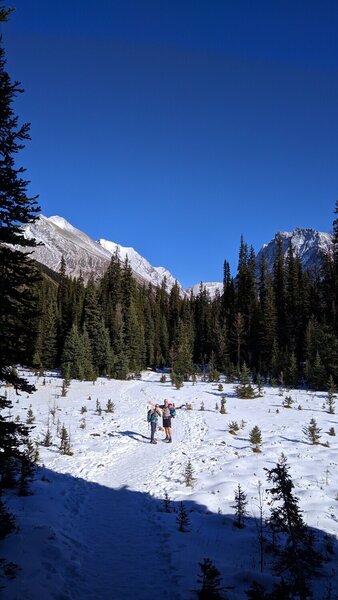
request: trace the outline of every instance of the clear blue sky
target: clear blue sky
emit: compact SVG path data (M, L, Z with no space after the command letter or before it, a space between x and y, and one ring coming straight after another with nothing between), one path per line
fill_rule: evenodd
M27 168L31 194L38 194L43 215L61 215L95 239L105 238L136 249L154 265L167 267L185 287L200 282L222 280L224 259L230 262L232 275L236 274L240 236L258 252L262 244L271 240L277 231L289 231L298 226L331 231L338 188L338 2L322 0L96 0L13 0L16 11L2 28L10 75L21 82L25 91L15 105L21 121L30 121L32 140L20 155L20 163Z

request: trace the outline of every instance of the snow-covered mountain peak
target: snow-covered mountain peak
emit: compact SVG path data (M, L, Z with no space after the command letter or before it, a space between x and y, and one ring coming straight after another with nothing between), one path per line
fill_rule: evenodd
M299 255L304 269L308 270L319 266L322 254L327 254L331 251L332 245L332 234L317 231L312 228L302 228L298 227L290 232L278 232L273 240L263 246L257 255L256 260L258 266L263 255L271 269L277 250L277 237L281 238L284 256L286 257L288 253L290 242L294 251Z
M82 276L85 282L92 276L97 277L101 276L108 267L112 256L117 252L122 263L127 258L136 279L141 283L151 283L155 286L161 286L165 276L169 292L176 280L170 272L163 267L154 267L132 247L125 247L115 242L103 239L95 241L86 234L69 223L65 218L58 216L45 217L41 214L35 222L28 224L24 228L24 234L27 239L35 239L39 244L33 251L34 258L41 263L58 272L61 264L62 256L66 264L66 273L74 277ZM178 283L182 295L186 294L184 290Z
M191 292L193 296L198 296L201 290L206 291L212 300L214 299L217 293L222 294L223 290L223 282L202 282L192 286L187 289L187 292L190 296Z
M99 244L112 255L117 252L122 262L127 257L133 271L139 274L142 278L156 286L161 286L161 285L165 276L167 284L167 289L170 290L174 285L176 280L172 274L168 270L163 267L154 267L132 247L124 247L117 243L104 239L100 239ZM185 293L181 285L178 283L182 296Z
M60 216L55 215L55 216L48 217L47 220L48 221L52 223L58 227L64 230L73 231L77 231L75 227L74 227L64 218Z

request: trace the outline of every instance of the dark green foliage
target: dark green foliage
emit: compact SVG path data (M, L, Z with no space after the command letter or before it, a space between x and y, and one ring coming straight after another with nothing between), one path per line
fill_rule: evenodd
M62 425L60 433L60 444L59 448L64 455L72 455L70 441L70 437L65 426L63 425Z
M253 447L254 452L260 452L259 448L262 442L262 438L261 431L257 425L256 424L250 432L249 437L250 442L254 448Z
M321 436L320 435L321 429L318 428L315 418L311 418L310 423L308 426L304 426L302 430L306 437L310 442L311 444L316 445L318 444Z
M178 530L181 532L188 532L189 530L190 523L189 518L184 505L182 501L180 503L177 516L176 521L178 525Z
M251 399L255 398L255 392L251 384L250 379L250 375L249 370L245 362L242 366L240 374L240 385L236 386L235 390L238 398L247 399Z
M26 424L30 425L34 423L35 419L35 417L33 413L32 406L30 403L27 413Z
M7 509L5 504L2 500L0 494L0 540L4 539L5 537L15 529L15 521L13 516Z
M171 513L172 511L171 502L167 491L165 489L165 492L163 502L163 511L167 513Z
M290 247L285 259L279 240L273 272L269 273L263 258L258 269L255 263L253 251L241 240L238 278L232 281L226 260L224 267L224 296L217 295L212 301L202 285L198 296L182 299L176 284L170 291L164 278L160 288L141 286L135 282L127 259L122 264L117 252L112 258L107 272L99 282L89 281L86 288L81 280L72 280L66 274L65 264L61 265L59 276L51 282L45 278L39 289L39 308L42 312L36 331L36 343L32 353L32 362L37 369L61 366L64 376L85 379L95 379L99 374L126 380L132 372L138 372L147 367L170 367L172 384L178 389L189 379L194 383L198 371L209 381L218 381L220 372L225 374L229 382L237 382L236 392L240 398L254 398L262 395L262 382L266 381L272 385L295 386L302 382L314 389L327 389L327 380L332 376L333 385L338 385L338 336L334 324L337 312L327 306L326 286L334 284L328 277L333 267L328 256L323 267L325 273L322 279L302 270L299 259ZM44 334L47 342L42 344ZM252 384L257 383L257 392Z
M38 456L37 455L36 449L31 441L28 438L25 449L22 453L20 463L19 486L19 495L24 496L29 495L29 484L33 477L34 471L34 465L36 464Z
M33 262L24 250L28 250L36 245L34 240L26 240L22 231L22 226L35 220L39 209L35 198L27 197L27 188L28 182L23 176L25 169L18 165L19 161L17 156L29 137L29 127L27 123L20 126L13 109L14 100L22 91L18 82L12 82L7 72L4 52L0 38L0 299L0 383L12 385L15 391L31 392L35 389L16 371L16 365L28 365L33 356L37 318L37 286L40 276ZM7 395L0 395L0 488L14 484L17 469L24 456L21 445L27 438L27 429L22 425L11 420L7 413L13 404ZM6 21L12 9L0 8L0 21Z
M238 483L238 487L235 491L235 504L231 506L235 509L235 518L234 522L235 526L239 528L243 528L245 519L249 515L246 508L248 503L246 495Z
M327 410L329 414L334 414L335 412L335 399L336 387L335 387L332 375L330 375L330 376L327 387L328 387L327 396L327 402L326 400L327 406Z
M48 447L52 445L52 435L50 429L48 424L48 426L45 435L43 439L42 444L43 446Z
M288 397L287 395L283 401L283 407L287 408L291 408L294 403L294 401L290 395Z
M298 505L298 500L293 493L294 485L290 476L286 459L283 454L274 469L267 470L267 480L272 483L272 487L268 490L272 498L272 506L269 524L275 534L279 532L283 533L283 544L279 549L275 567L278 574L287 573L293 594L299 594L299 599L306 600L308 591L309 580L319 567L321 563L321 557L315 549L313 536L306 525Z
M237 422L238 421L231 421L228 426L229 433L235 435L239 430L239 426Z
M226 599L222 592L220 572L214 564L209 558L205 558L202 563L198 563L200 568L201 572L198 576L198 583L200 584L200 588L197 592L198 598L201 600L217 600Z

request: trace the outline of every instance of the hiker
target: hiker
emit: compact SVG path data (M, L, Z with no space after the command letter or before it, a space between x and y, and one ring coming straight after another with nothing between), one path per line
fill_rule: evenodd
M176 412L173 403L165 399L163 405L159 405L162 410L163 426L166 436L164 441L168 443L172 443L172 429L171 424L172 418L176 417Z
M151 434L150 443L154 444L158 444L155 438L155 434L157 427L158 417L161 416L161 412L158 404L154 405L153 404L149 410L148 409L147 419L150 424L151 428Z

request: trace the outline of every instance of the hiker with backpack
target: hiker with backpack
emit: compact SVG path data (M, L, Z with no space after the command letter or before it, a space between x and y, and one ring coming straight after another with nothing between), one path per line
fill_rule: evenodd
M149 424L150 422L151 434L150 443L154 444L158 444L155 438L155 435L157 427L158 417L161 416L161 412L158 404L154 405L152 405L147 414L147 420Z
M171 424L172 418L176 417L176 413L174 405L165 399L163 405L159 405L162 410L163 426L166 436L164 441L168 443L172 443L172 431Z

